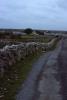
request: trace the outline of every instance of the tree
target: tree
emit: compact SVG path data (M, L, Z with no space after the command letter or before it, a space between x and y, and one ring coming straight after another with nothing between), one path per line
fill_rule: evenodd
M29 28L28 28L24 30L25 33L30 34L34 31L33 30Z

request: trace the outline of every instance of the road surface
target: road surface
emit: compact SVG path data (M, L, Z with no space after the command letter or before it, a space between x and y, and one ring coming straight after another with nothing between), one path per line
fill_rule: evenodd
M36 81L38 77L38 76L40 73L43 67L44 64L45 66L46 61L47 63L48 58L51 54L51 52L45 54L44 52L43 54L38 60L32 67L32 71L30 73L28 77L24 83L23 85L22 83L21 89L17 95L16 98L16 100L31 100L32 97L35 91L34 92L35 88Z
M59 68L58 67L59 75L57 76L60 76L61 87L61 91L60 91L63 97L63 99L61 100L67 100L67 38L63 40L62 47L58 60Z

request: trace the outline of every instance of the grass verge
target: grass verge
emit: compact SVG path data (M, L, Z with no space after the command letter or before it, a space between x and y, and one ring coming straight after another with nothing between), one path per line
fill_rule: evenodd
M7 71L3 79L1 77L0 80L0 86L2 90L1 91L1 95L4 96L0 99L3 100L15 100L15 95L17 92L19 86L23 83L27 76L32 67L32 65L36 60L37 59L38 59L41 53L40 52L33 55L27 56L25 59L18 62L14 65L8 69L8 73Z

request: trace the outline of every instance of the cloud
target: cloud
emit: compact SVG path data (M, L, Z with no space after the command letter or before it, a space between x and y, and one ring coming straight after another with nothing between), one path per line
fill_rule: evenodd
M21 28L30 27L34 28L47 29L57 29L61 30L59 29L67 30L66 28L67 24L67 13L66 15L67 9L67 3L66 3L67 1L65 0L18 0L20 1L14 0L10 0L12 1L6 0L1 0L0 3L0 27L3 28L1 27L14 28Z
M61 8L62 9L67 10L67 0L62 0L59 2L58 0L58 4Z

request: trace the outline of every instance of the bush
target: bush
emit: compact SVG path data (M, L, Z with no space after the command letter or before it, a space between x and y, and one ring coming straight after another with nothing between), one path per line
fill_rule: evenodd
M24 30L25 33L30 34L34 31L33 30L29 28L28 28Z

